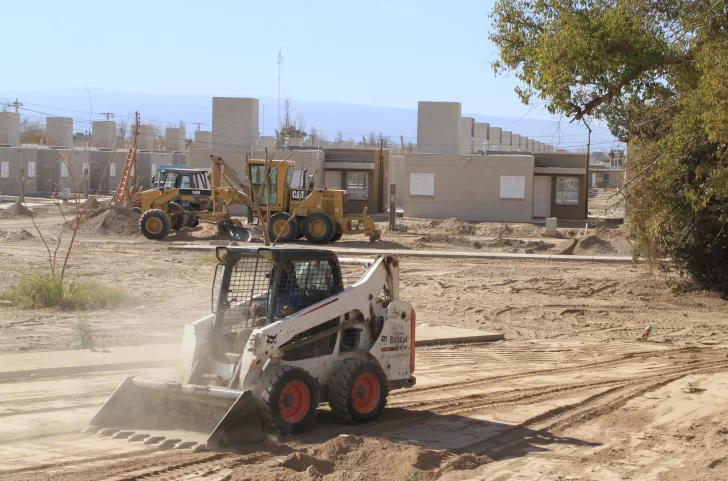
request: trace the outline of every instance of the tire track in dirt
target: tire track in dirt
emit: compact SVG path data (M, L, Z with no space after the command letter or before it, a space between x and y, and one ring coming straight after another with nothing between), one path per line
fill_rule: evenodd
M610 413L622 407L630 400L651 391L658 389L679 379L692 374L716 372L728 369L728 360L699 363L687 368L680 367L664 373L651 375L651 382L645 383L645 377L637 377L620 386L611 387L575 403L568 404L551 409L530 418L497 435L451 451L452 456L468 453L472 453L477 455L486 453L494 459L510 455L513 449L528 442L528 438L523 436L524 430L544 432L551 434L562 432L567 429Z

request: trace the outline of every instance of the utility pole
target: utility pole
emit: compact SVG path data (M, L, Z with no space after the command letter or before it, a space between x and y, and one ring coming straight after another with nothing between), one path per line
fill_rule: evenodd
M405 154L405 149L404 138L401 134L400 138L401 146L401 155L404 156Z
M201 126L206 124L203 122L192 122L193 124L197 126L197 129L195 130L199 131L201 130Z
M23 106L24 104L20 102L19 101L17 97L15 101L16 102L8 103L8 107L12 107L11 106L15 108L15 113L19 113L19 108Z
M589 208L589 201L588 197L589 193L589 174L590 152L591 136L592 130L588 124L582 119L584 123L588 130L588 140L586 150L585 176L585 219L588 220Z
M278 108L277 117L277 128L280 128L280 104L281 82L281 67L283 59L282 53L282 49L279 47L278 64L278 103L277 110Z
M98 115L106 116L106 121L108 121L112 118L114 118L115 114L113 113L108 112L106 113L101 113Z

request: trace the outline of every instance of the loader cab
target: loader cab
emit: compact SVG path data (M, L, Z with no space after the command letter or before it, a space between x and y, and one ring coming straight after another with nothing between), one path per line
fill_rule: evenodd
M275 322L313 305L344 290L340 266L335 254L331 251L308 249L294 249L275 247L220 247L216 253L223 270L215 312L215 326L225 333L233 334L243 329L257 327Z
M207 191L206 194L197 194L200 195L210 195L210 185L207 176L207 171L195 169L167 169L160 174L159 189L164 190L180 189L181 190L200 190Z

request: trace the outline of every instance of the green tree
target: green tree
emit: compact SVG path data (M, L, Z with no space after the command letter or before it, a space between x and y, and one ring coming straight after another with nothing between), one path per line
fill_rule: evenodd
M516 90L523 103L540 104L553 114L560 114L573 121L606 121L614 135L630 144L629 170L631 178L627 191L629 228L636 238L636 254L672 259L673 265L704 286L728 292L728 168L725 163L728 145L728 83L724 82L728 64L728 1L722 0L497 0L492 12L493 30L490 38L498 48L499 58L492 66L500 74L513 73L522 83Z

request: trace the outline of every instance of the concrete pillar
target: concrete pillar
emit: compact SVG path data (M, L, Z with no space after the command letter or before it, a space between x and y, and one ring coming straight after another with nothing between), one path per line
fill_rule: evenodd
M50 146L54 147L71 148L73 147L73 119L69 117L46 117L46 143Z
M528 137L524 136L521 137L520 146L520 151L528 151L528 144L530 139Z
M501 148L502 128L490 126L488 130L488 142L489 150L502 150Z
M154 151L154 129L152 125L147 124L143 124L139 126L140 132L137 141L137 146L138 150L143 151Z
M199 130L195 132L194 140L194 144L195 148L212 148L212 131L203 131Z
M10 112L0 112L0 145L3 145L12 147L16 147L20 145L20 116L18 113Z
M215 147L225 150L249 150L257 146L259 133L259 99L253 98L213 97L212 141Z
M471 154L474 150L473 142L474 126L474 118L466 117L461 117L459 123L459 154Z
M500 141L501 149L499 149L505 151L509 151L511 150L512 140L512 132L508 131L502 131L501 134L501 143Z
M475 122L474 124L473 143L475 152L485 150L484 146L484 142L488 141L489 125L488 123L483 123Z
M528 145L527 150L530 152L534 152L535 146L535 141L532 139L528 139Z
M116 140L117 126L115 121L92 121L92 145L102 149L114 149L116 146Z
M511 138L511 151L520 151L521 134L513 134Z
M457 102L435 102L419 101L418 108L417 144L419 152L426 153L459 154L460 136L461 104Z
M183 128L175 128L167 127L165 133L165 145L167 149L176 152L184 152L186 149L186 130Z

